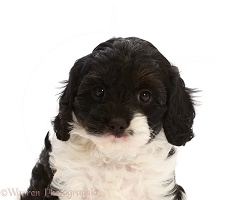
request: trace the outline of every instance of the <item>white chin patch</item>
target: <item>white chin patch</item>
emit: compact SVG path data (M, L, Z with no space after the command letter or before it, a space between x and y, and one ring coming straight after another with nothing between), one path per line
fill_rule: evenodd
M78 135L93 142L98 151L109 156L118 156L123 157L127 156L132 157L136 156L141 147L148 143L148 142L150 138L150 129L148 125L147 118L145 115L139 113L135 113L133 117L128 128L125 131L125 133L133 133L131 134L126 134L127 136L125 137L117 138L114 136L109 134L104 136L98 137L87 133L85 129L79 124L75 116L73 114L73 117L74 123L71 124L73 128L70 133L72 139L73 137L74 139L73 135Z

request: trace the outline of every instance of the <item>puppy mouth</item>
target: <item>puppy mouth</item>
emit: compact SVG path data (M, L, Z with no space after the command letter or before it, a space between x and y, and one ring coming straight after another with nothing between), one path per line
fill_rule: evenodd
M133 131L131 130L125 130L125 131L117 133L111 132L110 131L106 137L111 136L109 137L122 138L126 138L133 135Z
M131 136L133 135L133 131L131 130L125 130L124 132L118 133L116 134L112 132L107 132L103 134L98 134L93 136L95 136L99 139L96 140L100 141L105 144L109 143L112 144L120 144L127 143L130 137Z

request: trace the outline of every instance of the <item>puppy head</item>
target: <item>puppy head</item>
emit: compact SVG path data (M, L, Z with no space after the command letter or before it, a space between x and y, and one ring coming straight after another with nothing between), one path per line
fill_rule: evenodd
M77 134L95 141L114 141L114 143L133 143L135 140L139 146L144 145L152 140L160 131L163 127L167 139L169 143L179 146L184 144L193 138L192 126L195 115L190 89L186 88L184 83L180 76L177 68L171 65L165 57L150 43L138 38L113 38L97 46L92 53L76 61L70 72L68 81L59 101L59 113L53 122L54 128L58 139L65 141L69 139L72 127L70 123L74 122L84 130Z

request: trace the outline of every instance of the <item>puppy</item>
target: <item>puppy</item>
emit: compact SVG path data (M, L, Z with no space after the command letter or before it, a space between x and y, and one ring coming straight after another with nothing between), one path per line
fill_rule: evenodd
M32 176L28 190L20 199L25 200L53 200L57 199L64 200L68 199L99 200L181 200L186 198L183 188L176 183L175 174L176 146L184 145L194 137L192 126L195 115L194 104L192 97L194 90L187 88L181 78L177 67L173 66L152 44L139 38L132 37L130 38L113 38L97 46L92 53L76 61L70 72L68 80L59 100L59 112L53 121L54 132L50 140L48 133L45 139L45 146L38 161L32 171Z

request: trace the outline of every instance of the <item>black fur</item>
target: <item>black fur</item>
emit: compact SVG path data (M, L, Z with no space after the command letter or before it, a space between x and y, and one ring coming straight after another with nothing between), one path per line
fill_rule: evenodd
M50 167L49 162L49 154L51 151L51 144L49 140L49 134L48 132L45 138L45 146L41 153L38 161L32 170L32 173L30 182L30 186L27 191L27 193L21 196L21 200L33 200L31 199L38 200L55 200L59 198L51 195L51 191L50 184L52 180L53 176L54 173Z
M171 192L171 194L169 194L175 198L172 199L177 200L183 200L183 192L185 195L185 193L184 189L179 185L177 183Z
M173 149L172 147L169 153L168 156L169 157L175 154L176 153L176 149L173 147Z
M166 137L170 143L178 146L185 145L185 143L191 140L194 136L192 128L194 117L195 119L195 112L193 102L191 95L195 91L185 87L184 82L179 75L178 69L172 65L172 72L170 72L170 82L168 85L168 103L167 101L168 108L163 126L165 131Z
M92 53L76 61L69 74L69 78L59 100L59 112L52 123L58 139L64 141L69 140L69 133L71 129L69 122L72 122L72 113L74 113L77 119L87 131L89 134L93 134L99 137L110 131L117 137L121 137L125 128L129 125L134 113L138 112L146 114L151 131L152 129L150 143L163 127L169 143L179 146L184 145L194 137L192 127L195 114L193 101L191 95L194 91L184 86L184 82L180 76L178 68L170 64L168 60L150 43L144 40L132 37L134 38L113 38L97 46ZM50 169L49 162L49 153L52 149L47 135L45 142L45 147L41 154L38 162L33 169L32 173L31 184L28 191L40 191L40 196L34 197L28 195L22 196L22 200L58 199L50 195L45 195L45 189L51 189L50 186L54 172ZM180 200L182 188L179 185L171 192L175 195L175 199ZM168 157L173 155L176 151L171 151Z

